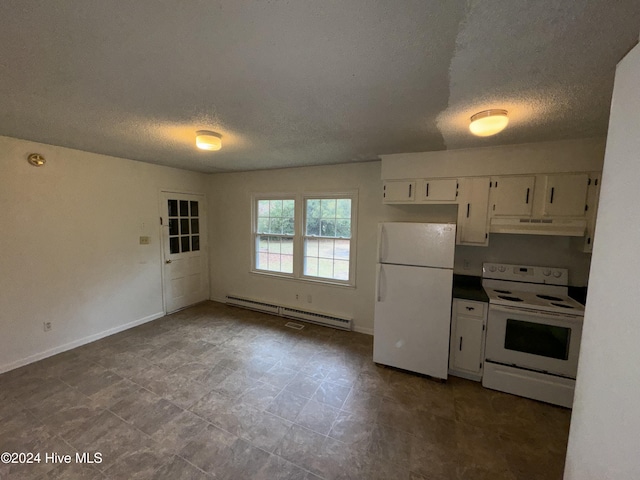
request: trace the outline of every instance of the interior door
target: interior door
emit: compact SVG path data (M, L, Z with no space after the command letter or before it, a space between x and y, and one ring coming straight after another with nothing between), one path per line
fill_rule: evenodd
M163 261L163 288L165 311L169 313L203 301L209 299L209 284L207 250L205 204L203 195L166 192L162 192L162 213Z

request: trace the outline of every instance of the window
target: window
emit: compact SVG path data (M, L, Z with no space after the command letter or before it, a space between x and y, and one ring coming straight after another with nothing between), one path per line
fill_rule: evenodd
M173 199L168 199L168 205L169 227L169 238L170 254L176 254L200 250L199 221L199 206L198 201L193 201Z
M351 198L305 198L304 263L303 275L307 276L325 278L337 280L348 281L350 276L351 224Z
M263 196L254 198L253 206L254 212L253 219L254 250L253 271L307 280L349 285L355 285L354 254L356 193L342 194L296 195L272 197Z
M257 201L257 221L255 237L256 259L255 268L259 270L293 274L293 248L295 228L295 199L263 199Z

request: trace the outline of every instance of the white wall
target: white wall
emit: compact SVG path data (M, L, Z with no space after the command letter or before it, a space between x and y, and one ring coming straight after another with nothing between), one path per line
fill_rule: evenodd
M386 155L382 155L382 179L388 179L481 176L501 174L521 174L601 171L604 156L605 138L568 140L453 150Z
M564 479L571 480L640 479L639 441L640 437L640 321L638 297L640 281L640 208L640 87L640 46L636 46L618 65L614 89L603 175L603 179L591 270L591 280L587 301L575 398Z
M161 188L199 192L206 191L206 175L4 137L0 138L0 372L25 364L162 315L161 258L159 231L159 192ZM43 154L48 162L38 169L27 162L27 155L34 152ZM138 245L141 234L151 237L151 245ZM43 321L53 322L52 331L44 333Z
M380 161L345 165L283 169L277 170L218 174L210 176L209 202L212 221L210 230L211 258L211 298L223 301L226 294L234 294L354 318L357 330L371 333L373 326L373 298L375 286L375 258L377 224L382 221L395 220L423 221L430 218L436 221L455 221L456 208L452 206L439 206L426 217L424 209L383 207L381 201ZM252 240L251 233L251 194L256 193L287 193L348 191L358 189L356 288L324 285L297 280L283 279L250 273ZM307 303L307 295L312 295L312 304ZM299 293L299 301L294 297Z
M381 161L344 165L233 173L215 174L210 176L209 191L211 262L211 298L222 302L227 293L334 314L353 317L357 330L371 333L373 328L377 223L384 221L406 221L455 222L457 207L453 205L382 205ZM283 279L250 273L252 241L251 232L251 194L256 193L291 193L344 191L356 189L359 193L356 288L330 286L290 279ZM487 261L563 266L571 270L571 285L583 286L587 283L590 255L579 252L582 244L566 237L557 237L490 234L490 247L457 247L455 272L480 276L482 262ZM309 294L313 297L311 305L306 301ZM468 260L469 268L465 270L463 260Z

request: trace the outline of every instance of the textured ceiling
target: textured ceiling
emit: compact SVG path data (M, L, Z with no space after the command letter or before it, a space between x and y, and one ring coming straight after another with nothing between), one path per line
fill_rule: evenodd
M640 1L636 0L414 0L271 0L178 1L140 0L125 2L98 0L1 0L0 5L0 134L24 139L205 172L260 169L369 160L385 154L531 142L605 135L615 65L637 40L640 32ZM511 119L508 129L493 138L474 138L467 132L469 115L488 108L507 108ZM223 149L218 152L196 151L193 138L197 129L210 129L223 134Z

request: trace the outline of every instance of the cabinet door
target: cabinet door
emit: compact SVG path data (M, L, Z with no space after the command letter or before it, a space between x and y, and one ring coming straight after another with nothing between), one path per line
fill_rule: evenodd
M458 209L458 226L457 230L458 234L457 240L457 244L483 246L488 245L488 230L487 226L489 201L490 181L490 177L479 177L475 178L465 178L460 180L460 201Z
M458 180L456 179L423 179L420 183L420 188L418 200L421 202L455 202L457 194Z
M584 216L589 176L586 174L568 174L546 175L544 208L543 213L546 216L566 217L567 216Z
M484 326L484 318L457 315L456 322L455 339L452 346L455 349L453 353L453 369L466 371L476 373L480 373L482 360L482 349Z
M411 203L415 201L415 192L416 182L409 180L391 180L389 181L385 181L383 185L383 203Z
M491 202L492 206L491 211L491 216L530 216L532 211L533 195L535 180L535 176L506 176L502 177L492 177L491 182Z
M583 251L587 253L591 253L593 248L593 241L595 230L596 220L598 207L601 175L600 173L593 173L589 175L589 184L587 192L587 198L586 203L587 209L586 213L587 221L586 233L584 241Z

